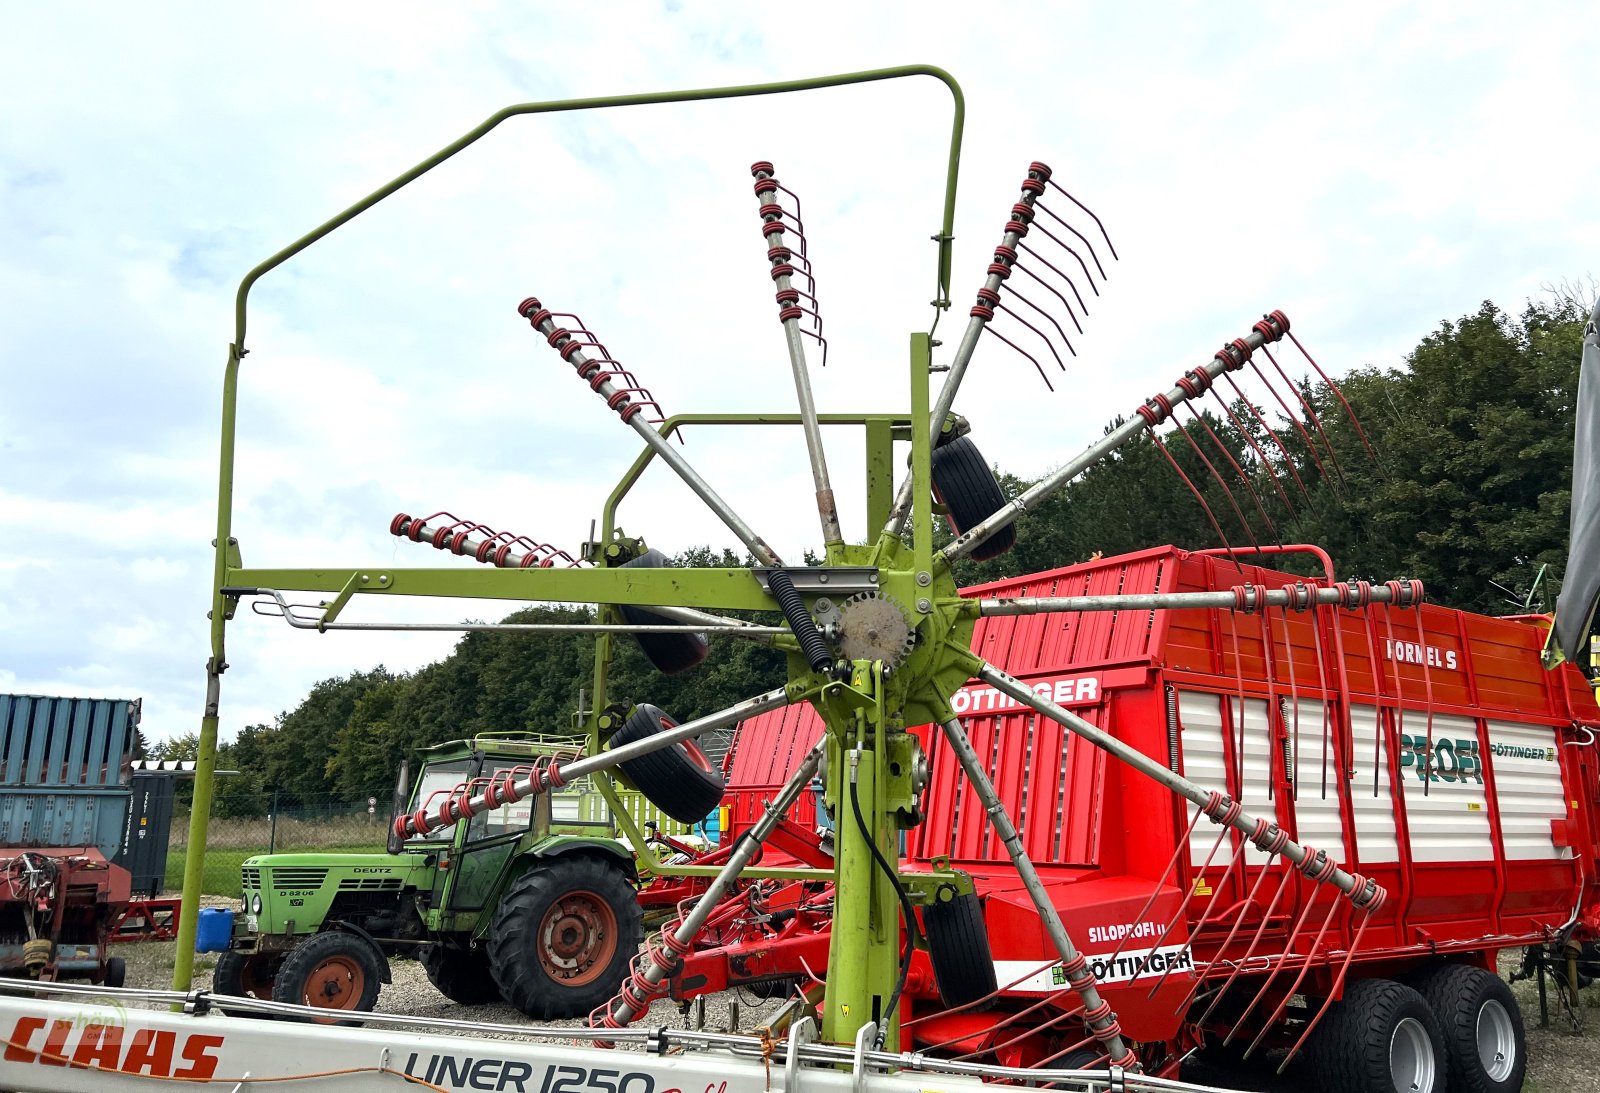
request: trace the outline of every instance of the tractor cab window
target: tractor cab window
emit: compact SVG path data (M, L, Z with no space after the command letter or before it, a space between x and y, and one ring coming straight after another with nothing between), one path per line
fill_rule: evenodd
M425 806L432 813L442 800L444 793L458 787L470 777L474 762L470 758L453 761L427 764L421 775L409 807L411 813ZM453 833L449 827L428 836L412 836L407 842L415 842L448 840Z
M494 810L482 813L472 819L468 834L469 842L528 831L532 823L536 804L548 799L544 794L501 806ZM484 776L501 778L517 764L509 761L488 760L484 767Z

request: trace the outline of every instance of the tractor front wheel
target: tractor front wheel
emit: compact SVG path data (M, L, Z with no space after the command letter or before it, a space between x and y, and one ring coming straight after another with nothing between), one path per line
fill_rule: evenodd
M363 938L341 930L332 930L311 936L290 952L278 972L272 994L275 1001L336 1011L373 1011L379 992L382 972L379 953ZM347 1023L331 1017L314 1019L322 1023Z
M489 967L504 999L535 1020L584 1017L616 994L643 939L642 916L634 889L619 866L594 858L576 857L545 860L517 878L502 897L494 913L488 940Z

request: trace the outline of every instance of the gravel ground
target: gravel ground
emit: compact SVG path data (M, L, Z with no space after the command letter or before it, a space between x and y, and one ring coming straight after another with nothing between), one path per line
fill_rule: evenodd
M1600 1093L1600 983L1582 991L1584 1031L1575 1033L1550 988L1550 1028L1540 1028L1536 983L1528 981L1513 986L1527 1026L1529 1063L1524 1093ZM382 989L377 1008L380 1012L415 1015L421 1024L440 1019L467 1019L519 1025L531 1023L507 1005L461 1008L438 995L415 960L395 960L391 967L393 982ZM734 1024L745 1030L759 1027L777 1011L779 1001L762 1001L743 991L707 997L705 1028L724 1031ZM1184 1075L1191 1080L1260 1093L1304 1093L1308 1077L1295 1066L1280 1078L1270 1071L1224 1073L1195 1066ZM119 945L117 953L127 959L129 987L164 987L169 985L174 953L171 943ZM639 1024L644 1027L690 1027L694 1017L685 1017L674 1004L661 1000ZM214 957L197 957L196 986L208 987ZM1520 961L1510 954L1502 959L1502 973L1508 973ZM548 1023L575 1028L582 1021Z

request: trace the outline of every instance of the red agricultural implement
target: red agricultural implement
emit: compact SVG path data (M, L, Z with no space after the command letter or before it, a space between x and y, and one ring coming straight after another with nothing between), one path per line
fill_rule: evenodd
M1586 942L1600 932L1600 886L1592 867L1599 828L1593 728L1600 720L1593 693L1574 668L1548 674L1538 667L1546 620L1490 618L1435 606L1355 612L1313 603L1241 613L1139 609L1005 616L1001 604L1056 598L1229 590L1339 588L1320 549L1299 547L1326 575L1304 578L1247 565L1220 551L1152 550L963 590L996 610L977 624L973 649L1035 691L1172 770L1220 791L1269 824L1262 843L1284 834L1309 848L1311 868L1269 857L1241 832L1199 824L1202 811L981 680L955 693L953 706L1058 910L1128 1036L1156 1050L1152 1069L1169 1070L1192 1047L1237 1056L1299 1046L1333 999L1375 993L1361 982L1411 981L1429 990L1488 990L1501 949ZM923 824L909 832L903 869L922 872L954 866L976 877L988 942L911 958L904 1025L915 1048L1012 1065L1086 1065L1096 1056L1082 1011L1000 840L943 735L920 729L931 767ZM672 979L677 998L757 981L806 980L827 962L831 921L826 894L794 887L745 892L712 918L725 924ZM789 707L744 722L734 740L725 853L824 730L809 708ZM1309 876L1335 861L1388 893L1365 915ZM816 828L815 803L803 799L790 822ZM1506 1025L1506 1054L1520 1056L1520 1026ZM996 987L972 994L947 968Z

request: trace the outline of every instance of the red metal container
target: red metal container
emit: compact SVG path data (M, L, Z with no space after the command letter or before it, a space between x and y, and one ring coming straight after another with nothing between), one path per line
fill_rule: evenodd
M1226 792L1254 814L1389 890L1382 909L1365 921L1334 894L1252 848L1208 822L1168 790L981 683L968 684L953 702L1079 948L1088 955L1124 1028L1136 1041L1192 1042L1199 1032L1185 1006L1199 968L1246 962L1236 984L1262 994L1257 1020L1274 1010L1304 968L1296 994L1334 996L1350 949L1349 977L1394 977L1442 955L1492 968L1499 949L1540 943L1575 918L1590 937L1600 925L1600 888L1589 866L1597 847L1595 738L1581 727L1600 724L1593 692L1577 670L1542 671L1543 618L1496 619L1434 606L1403 610L1377 606L1357 612L1328 607L1243 614L1215 611L1129 610L986 618L977 622L973 650L1075 713L1207 788ZM978 879L999 982L1014 1007L1059 990L1052 949L981 807L940 735L922 733L933 766L924 824L910 833L907 869L943 856ZM1242 563L1232 557L1169 546L964 590L976 598L1222 590L1241 585L1330 584L1332 567L1316 548L1293 548L1324 574L1306 578ZM822 730L809 707L752 718L740 730L730 765L732 835L742 831ZM931 977L920 961L909 986L917 1043L933 1045L993 1026L992 1015L939 1014Z

